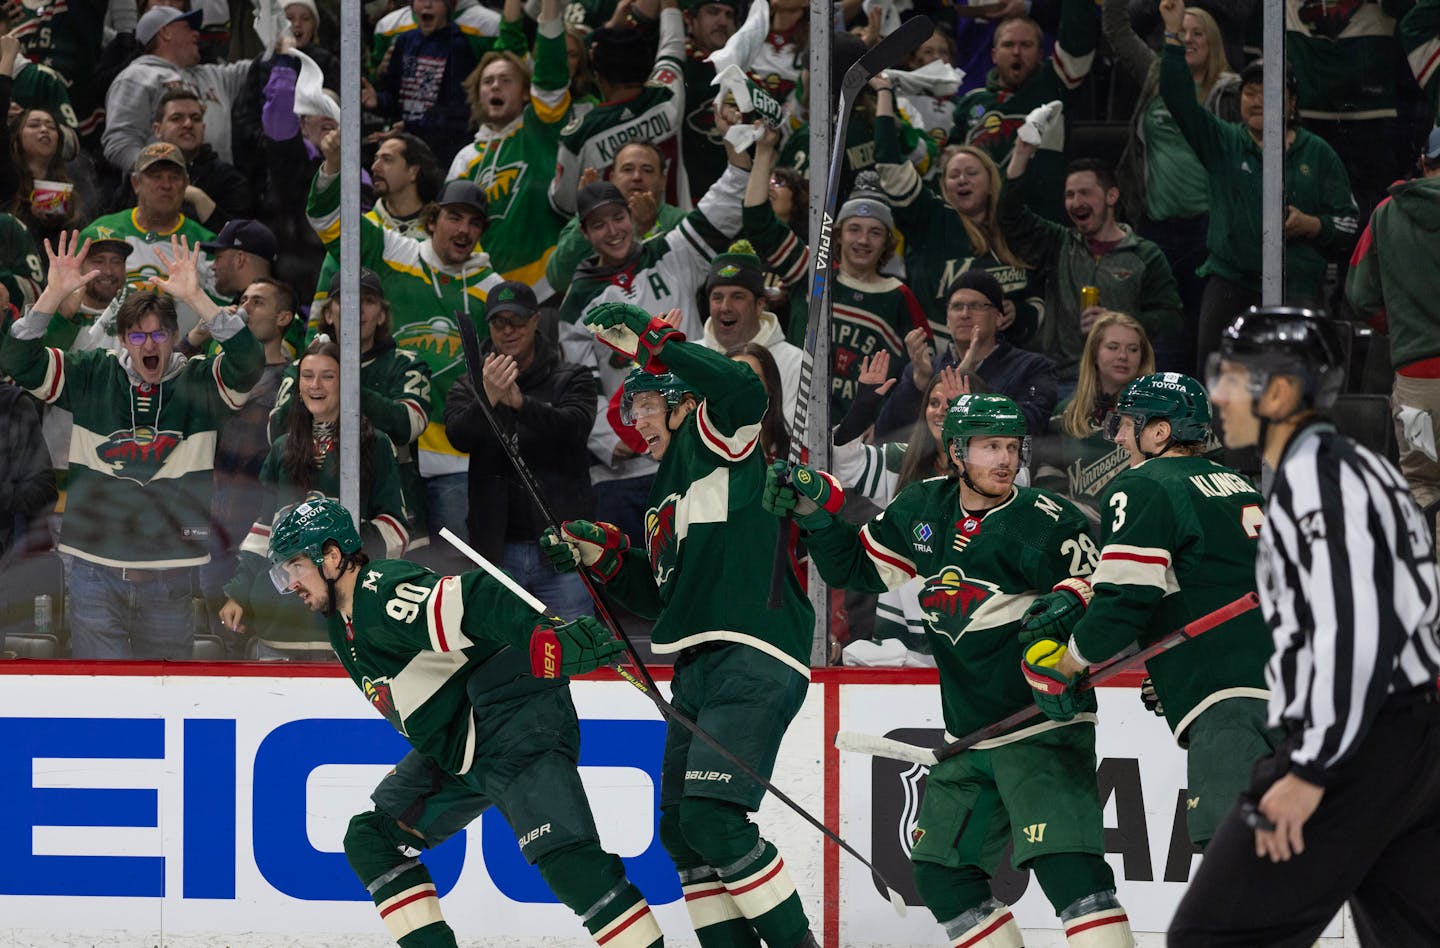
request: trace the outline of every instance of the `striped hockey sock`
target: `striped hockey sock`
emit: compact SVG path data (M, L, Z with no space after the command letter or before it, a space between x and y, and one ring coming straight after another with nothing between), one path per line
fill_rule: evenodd
M443 919L435 886L427 869L418 859L408 859L370 883L367 887L388 930L402 948L457 948L454 932Z
M1008 906L993 897L976 908L943 923L952 948L1023 948L1023 936Z
M608 948L654 948L663 944L662 933L647 902L639 890L623 879L581 915L581 920L598 945Z
M708 865L680 871L680 876L686 908L702 948L761 948L759 938L714 869Z
M1061 913L1061 919L1065 927L1067 943L1071 948L1133 948L1134 940L1127 914L1119 903L1113 890L1107 890L1078 900Z
M773 844L762 838L751 852L734 863L717 869L718 874L735 905L750 922L767 946L796 946L810 928L799 897L782 859Z

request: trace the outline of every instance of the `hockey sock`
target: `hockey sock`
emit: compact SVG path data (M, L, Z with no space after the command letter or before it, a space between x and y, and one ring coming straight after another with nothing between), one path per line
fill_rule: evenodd
M435 886L426 867L415 858L420 847L413 845L422 841L400 828L393 817L376 810L353 816L344 839L344 850L352 868L370 893L388 930L402 948L457 948L454 933L442 917Z
M1133 938L1126 914L1116 898L1113 872L1103 858L1097 855L1080 853L1056 853L1036 857L1028 863L1064 925L1068 944L1074 948L1128 948L1133 945Z
M702 948L760 948L761 943L749 921L745 918L713 868L705 863L703 857L689 845L680 829L679 806L662 807L658 833L661 842L678 870L687 911Z
M686 797L679 804L680 828L686 840L715 870L738 909L749 921L766 945L782 948L798 945L809 930L809 923L793 883L776 848L761 837L741 805L711 798Z
M663 944L661 931L644 897L626 878L621 860L592 842L547 853L537 861L536 867L556 897L575 912L597 943L610 948L649 948Z
M990 879L978 867L968 866L953 868L925 861L914 861L913 868L917 891L926 905L945 929L951 945L960 948L1019 948L1022 944L1020 931L1007 906L991 896Z

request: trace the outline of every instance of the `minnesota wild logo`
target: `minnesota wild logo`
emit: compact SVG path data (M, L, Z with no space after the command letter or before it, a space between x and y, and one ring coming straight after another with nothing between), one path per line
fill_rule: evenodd
M1000 592L998 587L982 580L971 580L959 567L947 566L937 575L926 579L918 597L923 616L934 631L946 636L956 645L974 614L984 602Z
M399 714L395 706L390 678L382 676L374 679L364 676L361 683L362 690L366 698L381 715L403 734L406 733Z
M477 183L485 189L488 203L488 220L492 223L505 218L509 208L511 198L521 186L528 166L523 161L498 167L487 168L477 177Z
M647 511L645 522L645 535L647 556L650 561L657 585L663 585L669 578L674 568L678 551L678 541L675 522L676 508L680 495L672 493L662 500L659 505Z
M96 447L96 457L116 476L145 486L161 470L165 462L183 440L179 431L161 431L148 426L139 426L132 430L116 430Z
M398 347L414 352L424 358L434 371L442 371L459 361L463 349L457 325L450 316L438 315L430 319L404 325L395 329L394 336Z

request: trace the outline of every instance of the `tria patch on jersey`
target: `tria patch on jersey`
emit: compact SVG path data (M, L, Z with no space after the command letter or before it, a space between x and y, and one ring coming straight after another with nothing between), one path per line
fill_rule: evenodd
M944 635L955 645L964 633L972 616L984 602L1000 592L998 587L986 581L971 579L958 567L947 566L937 575L926 579L918 597L922 614L933 630Z
M913 524L911 532L913 540L912 544L917 552L929 554L933 552L931 541L934 535L934 528L930 523L917 521Z

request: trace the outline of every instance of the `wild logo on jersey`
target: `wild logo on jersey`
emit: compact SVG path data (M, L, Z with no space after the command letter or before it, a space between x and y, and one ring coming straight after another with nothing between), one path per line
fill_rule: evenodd
M678 541L675 524L676 508L680 495L673 493L663 499L658 507L650 508L646 515L646 550L657 585L663 587L674 570L678 549Z
M1024 122L1024 116L1008 116L995 112L982 115L983 107L977 106L976 117L982 119L971 129L967 142L992 154L1006 154L1012 145L1019 128Z
M179 431L160 431L148 426L138 426L132 430L116 430L95 448L98 459L117 476L145 486L160 471L166 461L183 440Z
M362 678L361 687L366 698L378 712L402 734L406 733L400 715L395 707L390 678L384 676L373 679L367 676Z
M521 161L498 167L486 167L476 181L486 192L489 224L504 219L508 211L511 197L521 185L528 166L525 162Z
M926 578L918 597L922 614L931 628L938 633L945 635L953 644L957 644L974 614L986 600L1000 592L997 586L982 580L971 580L959 567L945 566L937 576Z
M457 324L449 316L437 316L426 322L414 323L400 327L394 334L397 346L424 356L430 356L441 362L448 359L453 363L459 361L462 350L462 344Z

